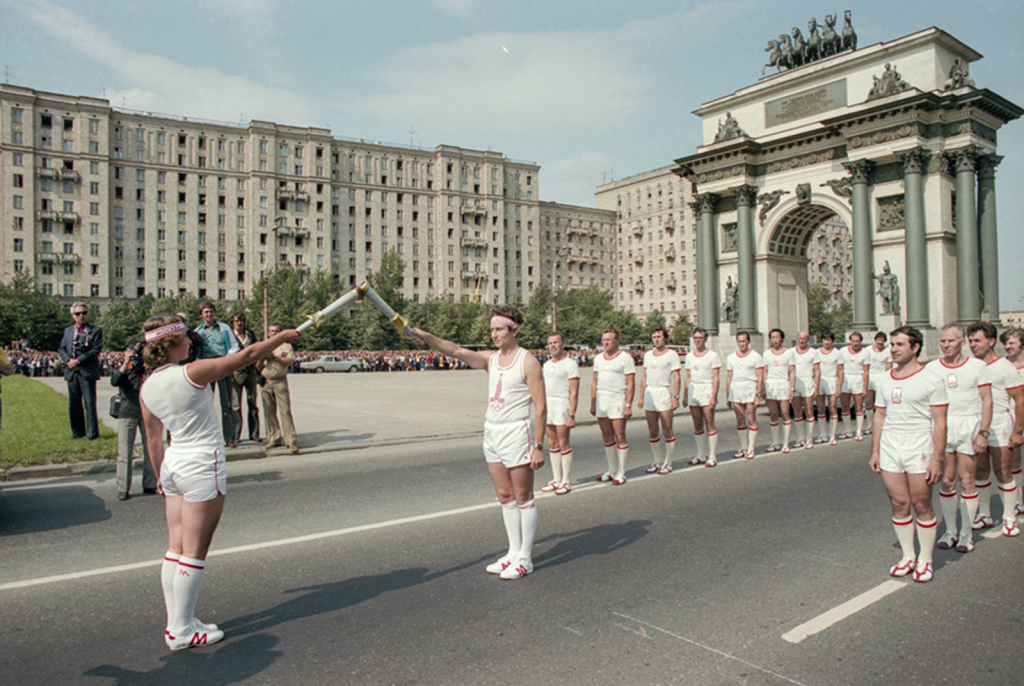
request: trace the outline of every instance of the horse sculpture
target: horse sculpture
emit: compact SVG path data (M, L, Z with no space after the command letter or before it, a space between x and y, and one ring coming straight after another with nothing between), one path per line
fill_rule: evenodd
M821 46L821 53L822 57L826 57L837 54L840 50L841 44L841 40L835 29L837 18L835 15L826 15Z
M798 27L794 27L791 32L792 36L792 66L800 66L808 62L806 59L806 44L800 29Z
M842 49L844 50L849 49L856 50L857 40L857 35L852 26L850 10L846 10L845 13L844 25L842 33Z
M807 63L820 59L821 55L821 38L818 33L818 26L815 17L808 22L808 35L804 55L804 62Z
M769 40L765 52L770 52L768 64L764 65L762 69L762 76L766 68L773 66L777 68L777 72L781 70L784 65L781 63L782 55L779 41Z

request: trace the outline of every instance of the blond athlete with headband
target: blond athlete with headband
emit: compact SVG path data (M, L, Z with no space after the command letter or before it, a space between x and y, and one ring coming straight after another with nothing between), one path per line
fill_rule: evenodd
M496 305L491 311L490 333L497 351L472 351L417 328L410 329L408 335L415 342L424 343L443 354L465 362L473 369L488 369L488 406L484 428L483 451L502 511L509 542L509 553L485 568L487 572L508 580L519 579L533 571L532 551L537 525L537 512L534 497L534 471L544 466L543 440L547 419L545 388L541 367L537 359L518 344L518 333L524 318L516 308ZM532 426L529 419L531 403L536 410Z
M205 569L205 560L223 509L226 488L224 439L209 385L264 357L280 344L295 341L299 335L297 331L290 330L231 355L188 362L192 345L187 326L176 315L163 315L149 318L144 325L146 345L143 351L144 362L151 373L140 390L140 403L151 461L157 476L157 491L164 495L169 541L162 568L161 577L168 619L165 631L165 642L172 651L219 642L224 634L214 625L207 625L196 619L194 612ZM162 438L165 426L170 432L174 443L165 449Z

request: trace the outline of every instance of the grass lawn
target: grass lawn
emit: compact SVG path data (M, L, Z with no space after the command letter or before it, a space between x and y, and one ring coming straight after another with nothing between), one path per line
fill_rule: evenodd
M92 441L83 439L71 440L67 397L39 382L20 375L3 377L2 386L3 419L0 434L0 470L15 466L27 466L112 459L117 459L117 433L100 423L100 438Z

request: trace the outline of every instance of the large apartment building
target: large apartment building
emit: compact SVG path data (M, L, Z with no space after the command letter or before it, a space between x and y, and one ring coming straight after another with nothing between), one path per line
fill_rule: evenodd
M42 291L68 298L108 299L186 293L228 300L243 299L260 273L285 264L307 270L326 269L347 286L356 284L380 266L381 256L392 249L405 261L404 296L417 302L432 296L499 302L519 298L527 302L541 280L572 287L596 284L611 289L614 264L614 212L540 201L539 165L496 153L444 145L429 149L337 137L325 129L253 121L247 126L115 109L105 99L40 92L24 87L0 85L0 278L7 282L16 273L31 273Z
M616 258L614 298L618 308L631 311L643 318L653 310L661 310L671 324L680 314L687 313L693 322L696 315L696 234L693 211L689 206L691 199L691 183L671 173L672 166L668 166L601 185L596 190L597 207L616 212L615 239Z

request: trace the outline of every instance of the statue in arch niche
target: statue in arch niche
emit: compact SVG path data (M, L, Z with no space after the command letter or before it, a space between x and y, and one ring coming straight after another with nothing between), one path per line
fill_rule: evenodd
M877 292L882 301L882 314L893 314L898 316L900 313L900 307L899 303L900 291L898 283L898 277L892 273L888 261L885 261L881 275L875 275L872 271L872 279L879 282L879 289Z
M737 318L738 281L734 283L730 275L727 279L725 291L725 300L722 307L722 321L726 322L735 323Z

